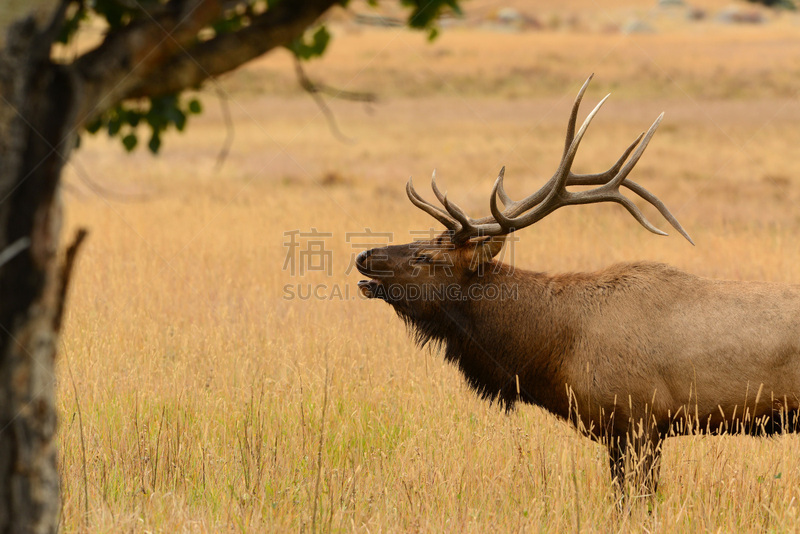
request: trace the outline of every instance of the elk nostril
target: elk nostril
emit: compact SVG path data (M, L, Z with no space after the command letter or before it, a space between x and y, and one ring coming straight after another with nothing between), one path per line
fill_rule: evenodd
M371 255L372 251L373 250L368 250L364 251L358 255L356 260L358 264L364 264L367 258Z

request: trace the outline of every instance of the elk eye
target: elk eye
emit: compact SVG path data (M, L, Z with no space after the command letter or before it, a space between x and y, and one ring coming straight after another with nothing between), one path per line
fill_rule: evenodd
M416 264L429 264L433 262L433 258L431 255L423 254L417 254L413 259L413 263Z

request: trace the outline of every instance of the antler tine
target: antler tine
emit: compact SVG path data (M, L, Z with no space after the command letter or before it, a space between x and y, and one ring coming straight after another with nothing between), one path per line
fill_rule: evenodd
M447 193L442 193L435 182L436 174L434 169L431 183L432 189L435 195L444 207L447 213L451 217L455 220L458 226L454 230L454 240L457 242L465 241L471 237L479 235L499 235L503 231L492 217L486 217L479 219L474 219L468 215L463 209L454 202L447 198ZM502 169L501 174L505 171Z
M470 219L462 209L456 204L452 202L447 199L447 195L445 192L443 199L443 204L448 213L452 216L461 224L462 228L466 228L472 226Z
M655 207L676 230L694 246L694 242L661 200L638 184L627 180L627 176L640 159L663 118L663 112L654 122L645 134L639 136L637 140L642 140L632 157L618 172L612 179L597 189L584 192L586 198L592 198L594 193L598 193L600 201L606 199L618 202L624 205L633 216L644 226L651 231L655 228L644 217L631 201L622 195L619 188L622 184ZM605 197L601 194L607 191L611 196ZM654 233L666 235L660 230Z
M641 157L653 136L663 117L663 112L654 122L646 133L639 136L641 142L631 158L618 172L615 176L598 188L587 191L569 194L564 204L582 204L609 201L617 202L624 206L639 223L650 231L659 235L667 235L666 233L658 229L649 222L631 200L624 196L619 190L620 186L624 185L657 208L669 223L693 245L693 241L677 220L660 200L638 184L627 180L627 176Z
M625 187L655 207L668 222L686 239L693 245L695 244L693 240L663 202L641 185L629 179L625 179L621 185ZM590 175L573 175L568 182L568 185L583 185L585 186L605 184L609 179L605 176L609 172Z
M674 228L688 241L694 246L695 243L680 223L669 210L663 202L639 184L626 179L622 184L639 196L655 207L670 224Z
M651 232L658 235L667 236L667 233L659 229L650 223L634 203L628 198L624 196L617 190L616 195L610 196L607 200L616 202L624 206L641 225Z
M446 210L460 223L461 227L456 233L454 237L455 242L462 242L476 236L501 235L506 233L502 227L491 218L484 218L477 220L470 217L456 204L448 199L446 193L443 196L443 204Z
M568 124L565 142L564 151L562 155L562 159L566 155L573 140L574 136L576 122L579 109L582 99L589 84L593 78L594 74L592 73L583 84L574 102L569 119Z
M582 139L589 125L604 103L610 97L610 93L604 97L588 115L572 141L561 162L554 178L556 178L556 184L549 194L545 201L557 195L563 188L566 184L566 181L569 176L571 167Z
M503 182L505 170L505 165L500 170L495 184L495 188L498 194L506 209L510 208L515 203L506 193L503 187Z
M619 173L628 157L633 151L645 135L644 131L625 151L613 166L601 173L580 175L571 174L566 185L603 185ZM626 177L621 184L655 207L670 224L687 240L694 245L693 241L686 231L662 201L639 184L630 180ZM663 112L650 129L654 131L663 117ZM644 144L650 143L649 137Z
M501 178L499 186L496 190L505 207L507 212L517 214L521 213L540 203L553 188L555 175L540 190L521 201L514 201L506 194ZM566 159L575 138L575 128L580 105L590 82L595 74L591 74L583 84L573 104L568 122L564 150L562 156L562 162ZM618 171L617 164L620 168L638 142L638 140L626 151L614 167L601 175L609 174L613 175ZM608 95L596 107L584 123L586 127L599 108L610 95ZM504 166L500 173L504 173Z
M537 192L522 200L517 202L513 208L505 213L498 211L493 214L501 227L521 229L533 224L551 212L550 205L555 204L556 208L563 204L562 196L571 194L564 189L571 174L570 170L580 144L591 122L601 107L611 94L605 96L588 115L579 129L563 157L558 169L552 178ZM545 191L546 195L544 200L539 200Z
M674 228L688 241L694 246L695 243L673 214L669 210L663 202L639 184L628 180L622 183L632 191L655 207L670 224Z
M513 230L509 227L505 227L501 221L504 220L503 215L497 205L497 198L500 193L499 192L502 188L502 184L505 173L501 173L497 178L494 184L490 197L490 210L495 220L510 233Z
M448 200L446 191L443 194L436 184L436 170L434 169L431 179L431 187L437 199L444 207L447 213L459 224L458 233L464 233L473 230L473 220L457 205L453 202Z
M622 168L615 177L614 177L607 183L608 187L614 187L618 188L621 183L625 180L630 172L639 160L643 154L665 114L662 112L653 123L644 136L641 143L636 149L630 159Z
M439 208L424 200L416 191L413 186L412 178L410 177L407 183L406 188L407 195L409 199L413 204L433 217L451 231L455 232L460 229L459 223Z
M520 213L541 202L547 195L553 185L553 178L549 181L537 192L522 201L513 201L505 192L502 179L505 170L505 166L501 170L500 182L496 190L507 211L511 212L510 208L514 208L515 212ZM580 89L573 104L568 122L564 150L562 156L562 163L566 158L575 137L575 128L580 105L590 82L595 74L591 74L586 80ZM619 164L621 166L627 156L633 148L633 145L626 153ZM528 207L518 208L523 201ZM603 102L602 102L594 109L593 114L597 111ZM592 119L586 118L588 122ZM583 123L588 126L587 122Z
M473 226L474 220L467 216L463 209L462 209L453 202L447 199L447 193L442 193L436 183L436 170L434 169L431 180L431 186L435 196L444 207L448 214L456 220L460 226L457 233L461 234L468 233L474 229Z
M438 201L444 206L444 195L439 189L436 183L436 170L434 169L432 173L431 182L431 187Z
M445 226L453 235L454 242L462 242L479 235L502 235L506 233L492 217L486 217L476 220L468 216L458 205L447 199L446 193L442 193L435 183L435 170L432 177L432 188L434 193L443 205L446 211L426 201L418 194L414 188L411 177L406 186L407 195L413 204L433 217Z
M546 195L549 190L550 185L554 180L555 177L551 178L546 184L535 193L522 201L512 201L505 192L503 187L505 166L503 167L494 184L490 197L490 210L495 221L504 229L509 233L513 231L513 227L504 223L509 220L500 210L497 204L497 197L499 196L505 207L506 213L513 213L518 209L521 203L525 201L539 203Z
M599 185L607 182L620 171L628 157L633 151L644 136L644 131L628 147L613 165L604 172L591 174L577 174L571 173L567 181L567 185Z

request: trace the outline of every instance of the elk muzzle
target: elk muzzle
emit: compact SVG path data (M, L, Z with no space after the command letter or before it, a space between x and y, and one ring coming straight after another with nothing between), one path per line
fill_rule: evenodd
M374 251L377 249L371 249L363 252L357 256L355 264L358 271L371 279L367 280L362 280L358 282L359 289L364 296L368 298L380 298L385 300L383 293L383 286L380 281L375 278L376 274L372 265L375 258Z

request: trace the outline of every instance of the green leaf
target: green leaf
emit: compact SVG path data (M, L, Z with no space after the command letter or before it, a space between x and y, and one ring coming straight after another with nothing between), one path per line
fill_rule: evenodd
M157 154L161 145L161 142L159 130L154 130L148 144L149 149L153 154Z
M188 106L188 111L193 114L200 114L202 111L202 106L200 101L196 99L193 99L189 101Z
M325 26L321 26L313 35L313 41L312 50L315 56L321 56L325 51L330 40L331 36L329 32Z
M88 18L86 9L81 5L70 18L65 21L57 38L57 42L64 44L68 43L78 29L82 21Z
M186 114L182 111L176 109L175 113L176 117L173 121L178 131L183 131L185 127L186 123Z
M460 7L457 0L446 0L447 5L455 14L459 16L463 16L463 12Z
M175 124L178 128L180 130L179 124L185 124L185 114L176 106L172 106L170 107L165 107L163 110L164 124L165 128L169 123Z
M174 126L176 130L183 131L186 127L188 120L188 115L201 113L202 109L200 102L196 99L191 99L185 104L180 101L179 95L169 95L150 99L149 108L143 111L140 103L128 104L122 103L109 110L98 119L87 125L87 132L96 133L100 128L105 127L110 137L119 137L126 151L130 152L138 146L138 137L137 128L143 121L151 132L148 147L152 153L156 153L160 150L163 132Z
M97 133L103 126L103 122L102 118L97 118L92 121L86 125L86 129L88 133L93 134Z
M244 26L244 15L235 13L230 18L219 20L213 23L211 27L215 32L217 34L232 33L240 29Z
M112 137L118 134L120 130L121 126L121 121L119 116L120 115L116 114L108 121L107 125L108 135Z
M332 36L324 25L318 28L312 36L310 43L305 41L304 36L299 37L290 43L288 47L298 58L306 60L320 56L324 53Z
M134 128L138 126L140 119L141 121L142 115L137 111L133 110L129 110L127 117L127 123Z
M136 146L138 142L137 135L130 133L122 138L122 143L125 148L127 152L131 152Z
M105 18L111 29L114 29L123 26L125 17L127 11L121 3L114 0L95 0L94 6L94 10Z
M402 4L413 8L408 20L408 24L410 28L425 29L429 30L435 26L436 21L443 11L448 8L458 15L462 14L458 0L402 0ZM429 34L430 39L435 38L436 34Z
M128 25L131 21L149 16L150 8L155 7L163 3L163 0L137 0L133 2L122 0L95 0L86 2L91 10L106 19L109 26L112 31Z

